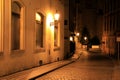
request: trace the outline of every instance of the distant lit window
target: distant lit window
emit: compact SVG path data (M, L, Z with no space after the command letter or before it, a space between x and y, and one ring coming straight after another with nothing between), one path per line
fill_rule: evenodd
M43 26L44 17L41 13L37 12L35 16L36 16L36 22L35 26L36 30L36 47L38 48L42 48L43 46L43 28L44 24Z
M0 52L4 51L3 50L3 1L5 0L0 0Z
M23 40L24 38L23 33L24 31L22 23L23 19L22 18L23 14L22 16L22 7L20 3L16 1L13 1L12 4L12 10L11 8L12 12L11 15L12 13L11 20L12 18L11 23L12 21L11 30L11 49L14 50L18 50L23 49L24 45L23 47Z

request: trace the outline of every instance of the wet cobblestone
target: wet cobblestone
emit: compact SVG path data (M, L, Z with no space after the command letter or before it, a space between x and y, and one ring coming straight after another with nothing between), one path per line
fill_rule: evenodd
M86 67L82 68L82 67L77 68L73 66L72 65L75 65L73 64L71 65L67 66L69 67L65 67L50 73L44 76L43 76L36 80L112 80L112 69L108 69L106 70L102 68L103 69L97 68L86 68L88 67L84 68Z
M112 61L106 59L101 61L102 60L96 61L96 59L94 60L88 60L88 56L85 57L87 58L82 58L75 62L59 69L50 73L47 74L35 80L113 80L113 73L114 73L113 69L113 65Z

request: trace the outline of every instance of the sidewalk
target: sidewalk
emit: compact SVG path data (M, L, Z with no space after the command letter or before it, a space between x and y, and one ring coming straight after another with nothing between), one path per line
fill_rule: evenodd
M34 80L34 78L38 77L39 75L39 77L45 74L55 70L66 65L71 63L75 61L77 59L70 59L68 60L64 60L56 62L55 62L48 64L38 67L26 70L15 73L7 76L1 77L0 76L0 80Z

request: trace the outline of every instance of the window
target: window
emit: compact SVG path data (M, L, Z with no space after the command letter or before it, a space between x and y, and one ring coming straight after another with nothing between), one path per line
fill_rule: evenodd
M11 11L12 9L11 16L11 50L19 50L23 49L24 46L23 45L24 40L23 42L24 37L23 33L24 33L23 25L23 21L22 23L23 19L22 16L23 18L22 11L23 13L22 7L20 3L16 1L13 1L12 3L12 7Z
M0 52L3 52L3 0L0 0Z
M43 28L44 24L43 26L44 17L41 13L37 12L36 15L36 22L35 26L36 32L36 47L37 49L42 48L43 48Z
M58 40L59 36L58 38L59 34L59 24L56 20L55 22L54 33L54 46L56 46L57 48L58 44Z

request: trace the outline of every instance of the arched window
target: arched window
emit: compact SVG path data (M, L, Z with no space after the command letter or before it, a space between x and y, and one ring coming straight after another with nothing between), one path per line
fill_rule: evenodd
M35 30L36 28L36 48L38 49L39 48L43 48L43 28L44 24L43 26L44 19L44 15L38 12L37 11L35 17L36 15L36 17Z
M23 38L24 40L24 34L23 36L24 32L23 34L24 30L22 23L23 24L22 22L23 20L22 16L23 17L22 11L22 7L20 3L16 1L13 1L12 3L12 7L11 11L12 9L11 17L12 21L11 19L11 49L14 50L18 50L23 49L24 45L23 47L23 41L24 43Z

